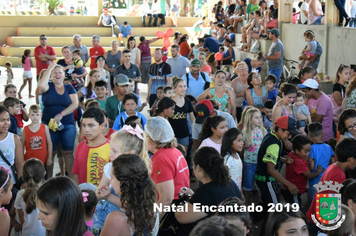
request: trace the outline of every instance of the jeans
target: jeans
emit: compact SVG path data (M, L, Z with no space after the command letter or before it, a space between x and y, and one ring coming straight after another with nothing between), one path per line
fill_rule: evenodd
M165 25L165 15L160 13L158 14L153 14L154 20L153 26L155 27L159 26L157 25L158 21L158 18L162 19L161 20L160 25Z
M343 23L343 19L345 16L345 21L347 17L348 19L348 16L346 12L344 7L345 5L345 0L334 0L334 2L339 11L339 23L341 24Z
M151 26L152 19L152 15L153 14L149 13L148 12L147 17L149 17L149 21L148 26ZM147 26L146 25L145 19L146 15L143 15L142 18L143 26Z
M283 71L283 69L279 69L267 68L267 75L272 74L276 76L277 80L275 88L279 87L278 86L279 80L281 75Z
M257 166L257 164L248 163L244 162L243 169L243 190L246 191L252 191L254 187L254 182L255 174Z

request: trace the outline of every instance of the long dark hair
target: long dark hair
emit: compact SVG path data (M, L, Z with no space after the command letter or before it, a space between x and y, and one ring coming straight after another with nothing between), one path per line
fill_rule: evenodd
M207 138L211 137L213 134L212 128L216 129L216 127L222 122L227 120L224 117L220 116L211 116L206 118L203 124L201 132L199 134L199 139L202 141Z
M159 103L156 110L155 111L154 116L156 116L163 112L164 110L169 108L175 106L175 104L176 104L174 100L168 97L164 97Z
M288 211L283 211L281 212L274 212L270 214L269 215L266 228L265 235L272 236L276 236L278 235L278 231L283 223L287 222L293 219L294 218L299 218L304 220L307 225L307 220L303 213L299 211L298 212Z
M184 34L179 40L178 44L179 46L182 42L187 41L187 38Z
M126 212L128 224L132 223L135 227L135 234L139 235L143 235L144 231L147 231L148 235L150 235L154 226L154 216L153 205L156 199L156 190L153 182L149 177L149 172L145 163L142 158L135 154L123 154L113 161L113 173L116 179L120 181L121 196L120 196L122 207Z
M26 49L24 52L23 56L22 54L22 59L21 60L22 64L25 64L25 60L27 56L31 53L31 50L30 49Z
M205 174L209 176L211 180L218 184L223 185L227 185L229 184L231 180L227 166L225 166L224 161L223 159L215 148L209 147L203 147L199 149L195 152L194 159L195 169L198 164L203 170L204 170Z
M91 98L92 94L93 94L92 89L93 91L93 86L94 86L91 82L90 78L86 87L87 91L86 95L86 99ZM89 77L91 77L95 74L93 73L101 73L96 69L94 69L89 72Z
M132 36L128 38L127 43L127 49L131 48L129 46L129 42L131 41L135 41L135 46L133 48L137 47L136 46L136 43L135 38L136 37Z
M239 129L235 128L231 128L227 131L226 131L222 139L221 154L222 157L224 157L229 154L232 155L233 155L237 152L232 148L233 143L236 139L238 135L242 134L242 133Z
M78 186L74 181L67 177L61 176L51 178L40 187L37 193L37 199L43 203L46 207L57 210L57 217L53 231L47 231L47 235L56 236L70 235L73 236L81 236L87 231L87 227L84 220L84 204L81 191Z
M352 118L356 118L356 110L352 109L347 109L343 111L339 117L338 124L338 130L342 136L343 135L344 135L346 131L348 131L345 125L345 121L348 119Z

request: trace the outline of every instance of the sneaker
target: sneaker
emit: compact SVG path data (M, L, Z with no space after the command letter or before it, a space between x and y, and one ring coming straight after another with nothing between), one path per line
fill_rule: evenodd
M112 37L118 37L114 34L112 34Z

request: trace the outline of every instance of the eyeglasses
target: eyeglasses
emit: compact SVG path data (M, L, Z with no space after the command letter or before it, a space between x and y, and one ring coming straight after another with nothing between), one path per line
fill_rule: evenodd
M153 55L158 56L163 55L160 53L156 53Z
M356 123L355 123L352 125L345 128L349 131L350 131L354 129L355 127L356 129Z
M40 38L40 40L47 40L47 38Z

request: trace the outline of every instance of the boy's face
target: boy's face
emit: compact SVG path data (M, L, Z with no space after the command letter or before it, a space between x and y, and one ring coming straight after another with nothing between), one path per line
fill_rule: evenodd
M98 98L104 98L106 94L107 90L105 86L101 86L99 87L95 87L94 91Z
M298 107L303 105L304 103L304 98L302 97L297 97L295 101L295 103Z
M94 118L83 118L82 121L82 128L84 132L84 134L88 140L92 140L96 138L101 134L102 134L102 130L104 129L104 122L103 124L99 124Z
M305 144L301 150L295 150L295 154L299 157L304 160L309 157L310 152L311 148L311 144L306 144L306 146Z
M136 111L137 105L135 101L131 99L128 99L123 106L125 108L126 112L129 116L137 114L136 113Z
M79 59L80 57L78 54L74 53L73 55L74 59Z
M123 96L127 94L128 92L128 85L123 86L119 86L115 85L118 91L118 94Z
M41 111L36 112L30 111L29 114L29 118L31 119L32 123L39 123L41 120L42 115Z
M8 109L11 114L14 115L18 114L20 110L20 104L16 104L13 106L9 106Z
M164 98L164 95L163 90L159 89L161 90L157 90L157 98L160 100Z
M281 140L285 140L291 138L291 133L289 131L281 129L282 128L279 128L277 134L277 135Z
M135 85L135 82L131 82L128 86L128 93L133 93Z
M269 90L269 91L274 89L275 87L275 83L271 82L273 81L268 80L267 82L266 80L266 89Z
M164 92L164 97L167 97L172 98L174 95L174 90L172 89L168 90L167 90L165 94Z
M272 120L272 113L273 109L270 109L266 108L265 107L264 112L269 120Z

